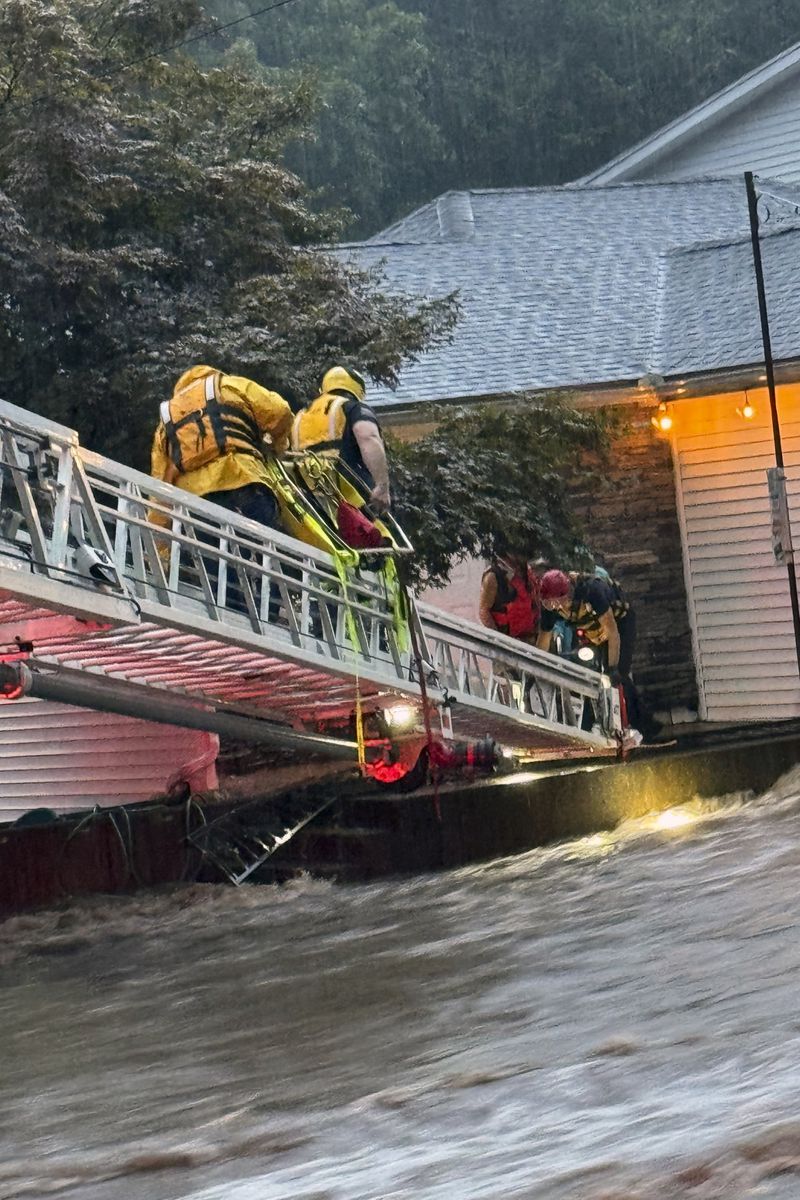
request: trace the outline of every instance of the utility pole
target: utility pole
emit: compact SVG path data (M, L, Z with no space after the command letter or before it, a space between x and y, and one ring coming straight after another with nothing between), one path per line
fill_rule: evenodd
M783 534L781 555L787 566L788 579L798 670L800 675L800 609L789 518L783 453L774 377L774 371L759 233L759 221L757 207L757 196L752 171L747 171L744 175L748 202L753 262L756 281L766 376L770 407L775 458L777 470L768 474L773 515L773 528L776 523L776 515L783 528Z

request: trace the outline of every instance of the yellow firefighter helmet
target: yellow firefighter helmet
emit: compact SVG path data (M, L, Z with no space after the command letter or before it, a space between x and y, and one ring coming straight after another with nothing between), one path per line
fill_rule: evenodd
M355 370L337 365L328 370L322 378L321 387L321 393L346 392L363 402L365 396L366 387L364 378Z

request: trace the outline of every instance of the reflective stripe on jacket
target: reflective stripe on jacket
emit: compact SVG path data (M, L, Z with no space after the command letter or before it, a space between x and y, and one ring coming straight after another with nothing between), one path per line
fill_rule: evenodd
M598 646L608 640L601 626L601 618L587 600L586 593L589 585L597 577L579 576L576 582L571 609L566 619L579 630L589 642ZM619 584L611 578L607 580L599 580L610 588L612 595L609 610L617 622L622 621L629 611L630 605L624 598Z

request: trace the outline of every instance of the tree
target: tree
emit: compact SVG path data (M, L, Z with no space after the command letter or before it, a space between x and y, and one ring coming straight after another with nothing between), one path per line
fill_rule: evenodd
M307 179L356 214L352 235L372 232L448 188L554 185L583 175L800 38L800 0L670 0L430 0L304 0L237 25L231 32L250 39L261 62L273 72L314 79L322 104L313 120L314 137L290 144L287 161ZM245 0L209 0L212 11L225 21L246 15Z
M346 206L355 216L348 236L360 236L429 198L431 166L449 157L446 142L426 111L434 63L427 36L427 22L418 12L404 11L392 0L307 0L237 25L235 33L252 45L261 63L276 77L311 81L319 99L311 134L288 146L286 162L329 201ZM211 0L209 7L222 23L239 19L245 10L240 0Z
M315 102L306 82L276 83L242 63L207 69L173 46L196 31L202 15L196 0L8 0L0 10L0 363L5 398L77 427L85 444L142 466L160 400L187 364L206 361L307 396L324 368L340 357L357 362L377 380L392 383L402 359L447 336L455 315L454 300L427 302L383 295L377 276L353 270L319 247L339 236L341 214L311 211L302 181L280 164L286 142L303 134Z
M492 557L500 539L531 558L542 556L562 564L580 565L586 554L581 533L569 504L569 478L578 469L587 470L587 456L604 452L612 418L582 412L552 394L522 397L512 403L439 410L434 430L412 444L391 440L394 510L416 549L415 565L419 582L441 587L447 580L453 564L470 556Z

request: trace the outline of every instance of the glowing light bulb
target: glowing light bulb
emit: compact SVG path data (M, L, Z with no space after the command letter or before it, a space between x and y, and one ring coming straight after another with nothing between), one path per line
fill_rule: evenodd
M662 433L666 433L670 431L673 425L673 418L665 403L661 402L658 407L657 415L650 419L656 429Z
M395 730L399 730L411 728L415 723L417 719L417 709L411 705L397 704L385 710L385 718L390 726Z

